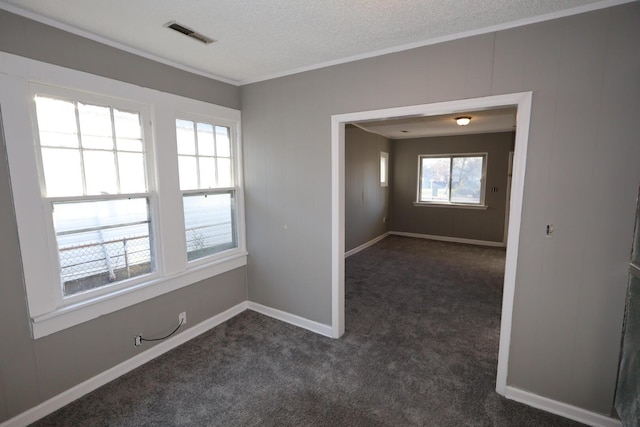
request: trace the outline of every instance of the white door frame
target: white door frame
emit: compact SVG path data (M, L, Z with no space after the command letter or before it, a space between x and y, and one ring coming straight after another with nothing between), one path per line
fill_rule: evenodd
M496 390L499 394L504 395L506 391L507 375L511 334L521 220L525 175L527 149L531 111L532 92L524 92L510 94L385 109L333 115L331 119L332 209L331 215L332 225L332 336L337 338L343 335L345 330L345 291L344 287L345 243L345 124L352 122L409 117L417 117L468 112L490 108L516 106L517 110L515 147L508 230L502 309Z

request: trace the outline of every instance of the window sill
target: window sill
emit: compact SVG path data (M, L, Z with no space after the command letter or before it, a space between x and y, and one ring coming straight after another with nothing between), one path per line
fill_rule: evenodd
M426 207L449 208L463 209L480 210L487 210L489 205L475 205L455 203L437 203L419 202L415 202L412 204L416 207Z
M219 261L199 267L189 269L178 274L156 278L150 281L134 286L63 307L32 319L32 326L33 338L37 339L99 317L161 295L238 268L247 265L247 252L238 252Z

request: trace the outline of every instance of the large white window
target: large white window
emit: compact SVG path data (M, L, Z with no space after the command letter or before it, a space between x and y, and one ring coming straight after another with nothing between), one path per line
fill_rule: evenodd
M23 264L28 306L34 338L38 338L228 271L246 265L240 140L240 111L50 65L0 52L0 101Z
M438 204L483 205L485 192L484 185L487 154L476 154L434 155L419 155L419 170L417 203Z
M154 251L151 244L153 236L147 189L144 134L142 124L143 108L128 110L110 105L104 105L42 93L46 89L38 87L35 96L37 138L41 162L40 169L43 175L43 195L47 210L51 210L55 236L57 260L61 288L55 290L65 298L150 273L154 270Z

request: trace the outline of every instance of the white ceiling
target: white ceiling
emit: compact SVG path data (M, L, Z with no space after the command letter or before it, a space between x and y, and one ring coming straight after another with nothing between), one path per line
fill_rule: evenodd
M516 126L516 107L500 108L444 115L420 117L409 117L397 119L362 122L357 122L353 124L367 131L381 135L391 139L400 139L441 136L484 133L495 132L514 131ZM461 116L471 117L471 122L465 126L458 126L454 119Z
M631 0L336 0L106 0L0 0L0 8L32 18L173 65L236 84L242 84L347 61L434 43L445 40L572 14L627 2ZM212 44L206 45L164 27L165 23L174 20L218 41Z

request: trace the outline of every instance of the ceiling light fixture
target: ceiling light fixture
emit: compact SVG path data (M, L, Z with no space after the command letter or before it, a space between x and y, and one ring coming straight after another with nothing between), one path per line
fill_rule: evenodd
M195 39L205 44L210 44L217 41L213 39L195 31L175 21L171 21L164 24L164 26L178 32Z
M459 126L465 126L469 124L471 120L471 117L467 116L460 116L462 117L457 117L455 118L456 122Z

